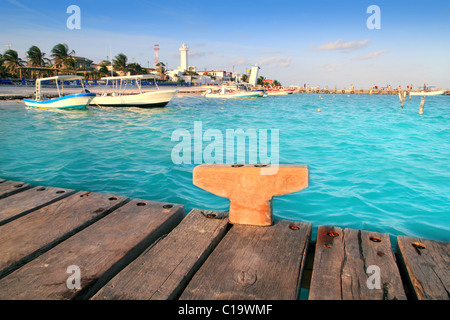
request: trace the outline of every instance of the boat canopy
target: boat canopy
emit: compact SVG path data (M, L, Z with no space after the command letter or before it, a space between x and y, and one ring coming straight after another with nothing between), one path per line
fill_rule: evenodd
M42 78L35 80L40 82L42 81L59 80L66 81L77 80L81 80L85 78L83 76L71 75L60 75L51 77L43 78Z
M39 102L42 101L41 88L41 82L46 81L52 81L52 80L56 81L56 85L58 92L59 97L62 97L62 92L64 88L64 81L78 80L83 80L84 78L83 76L71 75L58 75L58 76L36 79L35 88L35 101ZM85 91L83 83L83 81L80 81L83 89L83 91ZM62 84L62 88L60 88L59 83L57 82L62 81L61 86Z
M153 74L145 74L143 75L118 76L104 77L100 79L105 80L106 80L106 83L105 90L108 85L109 81L111 81L111 83L116 90L118 90L120 95L123 94L127 86L128 80L135 81L135 83L138 88L140 93L142 93L141 82L144 79L154 79L156 87L158 87L156 83L156 79L160 79L160 76Z
M143 74L145 75L140 75L122 76L102 77L101 79L104 80L131 80L152 79L156 79L160 78L160 76L153 74Z

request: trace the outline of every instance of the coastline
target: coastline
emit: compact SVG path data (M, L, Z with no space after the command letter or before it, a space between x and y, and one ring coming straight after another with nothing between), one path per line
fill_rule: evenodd
M35 88L33 85L0 85L0 101L8 101L21 100L31 98L34 92ZM356 90L350 89L325 89L297 88L293 93L298 93L335 94L353 94L358 95L362 94L377 95L398 95L399 91L395 90L386 91L386 90L371 91L370 89L360 89ZM216 88L218 91L221 86L167 86L168 88L176 88L178 91L176 96L193 95L200 95L210 88ZM91 93L101 94L104 92L110 92L114 91L113 88L105 88L99 85L88 85L87 88ZM63 92L66 94L71 94L79 92L81 86L72 85L69 87L65 87ZM58 96L56 87L49 87L45 89L47 96L52 98ZM142 91L157 91L156 87L152 86L144 86ZM134 88L126 92L129 93L139 93ZM444 95L450 95L450 90L444 90ZM164 91L165 86L159 88ZM404 92L408 95L408 91L402 90Z

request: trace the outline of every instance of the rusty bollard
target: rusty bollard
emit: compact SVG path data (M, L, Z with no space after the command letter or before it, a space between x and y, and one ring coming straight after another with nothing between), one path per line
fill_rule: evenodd
M306 165L280 165L272 166L268 165L214 164L203 164L194 168L193 175L193 184L216 195L230 199L229 222L233 224L241 224L259 226L270 226L272 223L272 198L274 197L299 191L307 187L309 174L308 169Z

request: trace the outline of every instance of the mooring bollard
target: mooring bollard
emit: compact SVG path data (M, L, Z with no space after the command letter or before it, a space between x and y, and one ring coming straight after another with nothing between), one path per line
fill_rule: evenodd
M203 164L194 168L193 173L193 184L216 195L230 199L229 222L233 224L241 224L259 226L270 226L272 223L272 197L300 191L308 186L309 171L306 165L255 165L249 164L245 165L239 164Z

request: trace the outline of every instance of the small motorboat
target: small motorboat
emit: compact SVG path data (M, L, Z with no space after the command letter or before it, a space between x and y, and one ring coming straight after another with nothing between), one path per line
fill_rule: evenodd
M437 91L421 91L419 92L415 91L411 91L410 94L412 96L431 96L442 95L446 92L443 90L439 90Z
M267 94L268 96L283 95L288 95L289 93L289 92L281 90L269 90L268 92L267 90Z
M35 108L56 109L84 109L96 95L95 93L91 93L84 88L83 81L84 77L73 75L61 75L57 76L37 79L35 85L34 99L23 99L27 107ZM55 98L45 98L42 94L42 84L44 81L48 82L55 81L59 97ZM64 82L72 81L77 80L81 83L82 91L83 92L75 94L63 95L64 86Z
M210 88L204 93L202 95L207 98L217 98L222 99L233 98L237 99L246 98L257 98L265 96L263 91L239 91L241 90L231 92L227 92L226 88L222 86L222 90L218 93L213 93L212 89Z
M105 107L138 107L142 108L163 107L167 105L176 94L178 90L159 90L155 80L156 90L145 92L142 91L142 80L147 79L155 79L159 77L156 75L134 75L132 76L105 77L101 79L106 81L105 87L102 94L94 98L90 103L91 107L95 105ZM137 86L139 92L126 91L129 81ZM109 83L112 87L112 91L108 89Z

